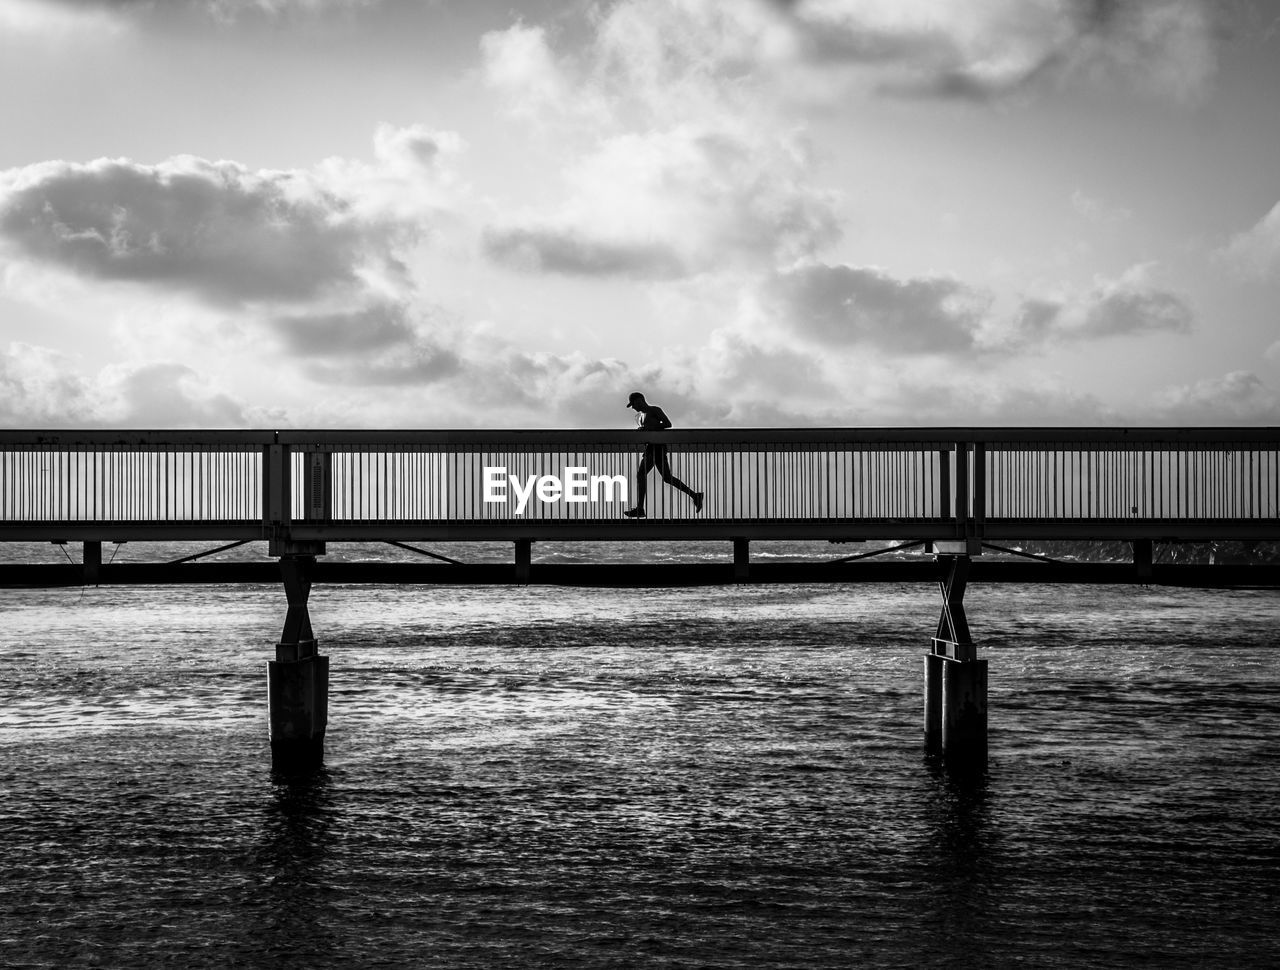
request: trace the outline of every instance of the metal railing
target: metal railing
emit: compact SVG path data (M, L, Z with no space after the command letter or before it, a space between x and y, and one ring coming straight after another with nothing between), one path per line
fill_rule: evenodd
M998 536L1195 537L1280 537L1280 429L757 429L645 433L621 431L460 431L36 432L0 431L0 538L74 538L114 530L113 538L156 536L353 539L422 536L466 538L530 535L597 537L764 535L939 538ZM672 474L704 497L698 514L690 497L650 470L646 523L623 520L621 511L636 502L636 475L648 445L665 453Z
M529 438L474 445L458 441L385 444L357 440L293 445L291 509L294 519L322 519L333 522L442 521L541 521L564 522L616 520L637 498L637 474L646 451L638 438L557 440ZM739 520L790 520L941 519L950 483L942 484L949 443L756 440L751 434L711 441L667 432L652 443L664 449L670 474L703 497L703 517ZM647 514L654 520L686 519L694 515L691 497L664 481L656 466L647 477Z

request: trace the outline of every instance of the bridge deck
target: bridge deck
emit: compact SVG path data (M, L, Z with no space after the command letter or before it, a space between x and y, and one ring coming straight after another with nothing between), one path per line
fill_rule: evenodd
M610 431L490 431L0 432L0 541L274 540L287 542L820 539L851 540L1088 538L1141 540L1280 539L1280 428L1103 429L1069 428L987 429L911 429L756 429L646 433ZM636 501L636 476L646 445L664 450L674 474L705 495L703 512L655 471L648 475L648 519L626 519L621 512Z

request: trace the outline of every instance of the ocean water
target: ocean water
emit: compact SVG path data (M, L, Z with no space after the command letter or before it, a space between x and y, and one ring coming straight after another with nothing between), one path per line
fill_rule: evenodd
M273 586L0 590L0 965L7 967L1280 967L1280 636L1280 594L1111 587L971 587L966 600L976 641L990 664L990 766L981 777L952 776L921 748L921 659L937 619L937 590L912 586L585 590L558 588L316 587L310 613L333 670L325 769L306 781L272 777L266 727L266 665L284 617L284 592Z

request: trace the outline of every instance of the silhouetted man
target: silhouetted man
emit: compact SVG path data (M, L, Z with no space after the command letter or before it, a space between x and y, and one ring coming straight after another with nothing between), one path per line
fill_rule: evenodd
M693 498L695 512L700 512L703 505L704 492L695 492L672 474L666 444L650 443L646 447L636 475L636 506L623 512L625 516L635 518L646 518L647 477L650 471L656 467L664 481ZM637 431L660 431L673 427L671 422L661 407L647 403L643 394L639 392L632 392L629 397L627 406L637 412Z

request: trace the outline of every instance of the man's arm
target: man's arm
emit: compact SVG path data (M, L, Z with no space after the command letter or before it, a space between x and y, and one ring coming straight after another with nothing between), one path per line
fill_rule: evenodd
M672 423L661 408L656 406L652 409L658 424L658 430L664 430L672 427Z

